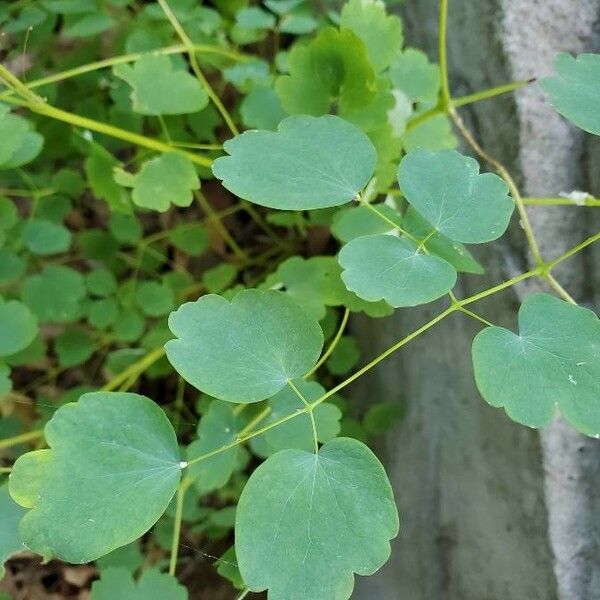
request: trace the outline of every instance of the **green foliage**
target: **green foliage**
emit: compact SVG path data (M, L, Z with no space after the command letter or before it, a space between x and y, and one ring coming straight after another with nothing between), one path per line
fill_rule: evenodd
M374 69L378 72L390 66L392 62L401 49L403 41L402 36L402 22L397 16L387 15L384 4L376 0L350 0L342 9L340 20L340 26L354 32L365 44L369 60Z
M340 438L324 445L317 455L301 450L284 450L271 457L253 473L240 498L236 520L236 553L241 574L251 591L269 590L269 597L276 600L292 597L346 599L350 597L354 583L353 573L369 575L386 562L390 552L389 541L398 533L398 519L391 488L380 463L368 448L356 440Z
M369 62L365 45L357 35L346 29L339 30L329 27L320 32L316 38L306 45L294 45L287 58L287 66L289 73L278 78L275 89L287 114L301 114L319 116L328 113L334 103L339 104L340 114L357 109L374 101L376 96L376 85L375 74Z
M350 124L334 116L315 117L288 117L280 123L277 132L251 131L227 141L224 147L229 156L217 159L213 166L213 174L222 180L225 187L240 197L259 205L286 210L304 210L336 206L350 201L362 190L373 173L376 157L375 150L365 134Z
M308 451L314 450L313 432L310 416L306 414L295 419L283 423L275 428L270 429L252 440L252 447L259 456L267 457L281 450L293 448ZM317 438L322 443L328 442L339 434L341 411L331 403L321 403L312 411L316 426ZM304 406L302 401L291 387L286 387L267 401L270 411L269 416L264 422L265 426L274 423L291 415ZM325 391L318 383L312 381L308 382L298 380L294 383L306 401L313 402L322 396Z
M517 82L455 98L449 89L444 43L434 64L421 50L404 46L401 20L379 0L355 0L325 7L306 0L216 0L208 6L193 0L45 0L0 2L3 62L0 71L0 478L10 472L9 486L0 486L0 560L22 549L75 563L95 560L100 577L87 592L93 600L185 600L187 593L174 577L197 564L192 550L220 558L211 567L242 594L268 589L269 599L340 600L350 597L355 573L368 575L384 564L399 523L389 482L366 444L395 431L409 406L396 397L347 399L339 393L390 355L450 315L487 325L473 343L476 382L486 400L526 426L544 427L559 411L579 432L598 437L599 332L596 315L578 306L553 276L555 266L599 240L597 233L560 256L540 256L524 204L567 204L571 199L527 200L503 165L482 151L460 118L462 106L524 86ZM558 56L555 76L541 81L556 109L588 132L598 133L598 55ZM507 230L515 204L534 260L532 269L465 298L460 292L475 285L485 268L474 245L495 240ZM352 336L355 311L377 318L438 299L430 318L375 357ZM519 334L496 326L473 305L526 279L546 283L567 303L547 295L528 296L521 310ZM502 176L482 173L476 161L454 151L459 135ZM598 200L587 196L580 204L595 206Z
M473 159L462 156L454 150L431 152L424 150L414 150L405 156L399 165L398 176L400 187L408 201L436 230L454 240L466 243L480 243L494 240L501 236L505 231L513 211L514 205L508 194L507 186L496 174L479 174L479 164Z
M30 452L19 458L10 477L10 494L16 502L28 510L21 522L19 531L25 546L45 557L56 556L72 563L88 562L136 539L150 528L165 510L179 482L181 467L176 438L172 428L161 409L148 398L134 394L99 392L83 395L77 403L68 404L59 409L45 427L45 436L50 449Z
M4 562L12 555L23 550L23 546L19 535L18 528L20 520L25 512L24 509L14 502L9 495L7 484L4 484L0 486L0 579L4 574Z
M344 246L339 255L339 262L343 269L342 278L348 289L367 301L377 301L383 299L394 307L413 306L430 302L442 296L452 289L456 281L456 272L450 264L440 258L423 253L409 240L391 235L370 235L356 238Z
M117 598L121 600L187 600L188 596L186 589L178 583L174 577L160 572L154 569L144 570L138 582L134 581L131 575L126 569L118 567L110 567L101 572L101 578L93 583L92 587L91 600L113 600Z
M600 135L600 109L598 105L598 98L600 94L600 54L581 54L575 58L568 54L562 53L555 58L554 66L557 73L555 77L544 78L540 83L543 89L549 94L551 103L557 111L583 130L596 135Z
M323 343L323 336L317 321L313 319L283 293L274 291L245 290L239 293L231 302L213 294L201 297L197 302L183 304L169 319L169 327L178 339L167 342L166 347L168 359L181 376L197 388L217 398L238 403L255 402L270 397L282 389L288 381L304 375L316 362ZM203 356L203 361L196 360L195 356ZM262 335L256 335L257 329Z
M137 206L163 212L173 205L185 207L190 205L193 200L193 191L200 188L199 180L193 166L185 156L174 152L169 152L145 162L133 181L132 201Z
M500 327L488 327L478 334L473 343L473 361L477 385L484 399L494 407L503 407L510 418L531 427L543 427L551 421L558 409L571 425L586 435L600 436L600 409L599 398L600 364L597 353L600 342L600 322L592 311L569 304L546 294L535 294L527 297L519 311L519 335Z
M27 347L34 339L38 332L38 325L37 320L27 306L20 302L15 300L4 301L0 296L0 357L8 356L20 351Z
M43 139L41 135L34 131L33 126L28 120L9 112L7 107L0 103L0 170L5 169L14 169L32 161L41 151L43 144Z
M160 55L146 55L135 62L133 66L122 64L114 68L115 75L128 83L132 87L131 98L134 111L144 115L171 115L196 112L204 108L208 103L208 96L194 77L185 70L181 69L174 69L171 57Z

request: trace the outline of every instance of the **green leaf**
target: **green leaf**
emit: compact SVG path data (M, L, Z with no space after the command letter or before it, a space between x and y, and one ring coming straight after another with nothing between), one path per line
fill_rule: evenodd
M339 106L339 111L343 116L346 111L359 109L373 102L377 93L375 74L367 56L367 50L361 39L349 29L339 31L331 27L323 29L311 43L294 45L288 56L289 75L282 75L277 79L275 88L284 109L290 114L304 114L319 116L328 113L334 103Z
M275 130L280 122L286 115L281 105L280 100L271 87L262 87L253 90L245 97L240 105L240 115L245 125L249 128Z
M110 567L115 567L122 568L133 574L144 564L144 556L140 549L140 545L137 540L125 546L123 546L102 557L95 562L101 573Z
M456 241L467 243L479 243L491 241L500 237L506 230L515 205L508 194L508 188L501 178L492 173L479 174L479 165L473 158L463 156L454 150L434 152L419 149L407 154L401 161L398 171L398 179L400 187L409 203L438 231Z
M419 148L432 151L455 148L458 143L457 139L453 132L451 123L447 115L438 115L414 127L405 132L402 137L402 146L407 153Z
M402 23L399 17L386 14L385 4L377 0L350 0L342 9L340 21L340 27L352 30L365 43L370 62L377 72L382 71L390 65L402 47L403 40Z
M0 195L0 230L5 231L10 229L18 222L19 218L18 212L14 204L10 199Z
M238 420L233 412L233 408L230 404L214 399L198 425L197 433L198 439L190 444L187 450L187 456L189 461L234 442L239 428ZM193 464L189 467L188 474L194 479L194 483L199 492L204 494L224 486L229 479L235 468L238 456L238 448L234 447L216 455Z
M364 418L364 427L369 434L375 436L381 436L394 427L396 423L402 420L405 415L405 410L404 406L396 401L388 401L375 404L369 408Z
M175 298L172 289L164 285L154 281L147 281L138 285L135 296L137 304L144 314L152 317L156 317L166 315L174 308L175 302Z
M67 329L55 339L55 350L57 354L60 365L64 367L70 367L84 363L93 355L95 348L95 343L93 338L84 330L72 328L73 329Z
M368 182L373 172L376 160L375 149L364 133L338 117L328 115L317 118L306 116L289 117L282 121L277 132L259 131L248 131L226 142L224 148L230 156L218 158L213 165L213 172L217 178L222 179L225 187L236 195L259 205L286 210L304 210L336 206L352 200Z
M395 537L398 531L398 517L391 487L382 466L370 450L360 442L347 438L339 438L325 444L317 455L301 450L283 450L268 459L254 471L242 493L238 506L236 522L236 553L241 574L250 590L257 592L269 589L269 600L286 600L292 598L307 600L348 600L354 585L353 573L370 576L388 560L390 552L389 540Z
M200 223L182 223L174 228L170 233L169 238L170 242L177 248L190 256L199 256L208 248L209 242L209 237L206 228Z
M222 263L204 272L202 280L204 285L209 293L221 293L231 285L236 279L238 272L236 267L228 263Z
M345 374L355 367L360 359L360 350L354 337L348 336L342 336L339 341L333 352L326 363L327 368L331 374L340 376Z
M21 540L18 530L18 526L21 519L25 512L25 510L13 501L8 492L8 485L4 484L0 486L0 580L4 575L4 562L13 555L25 549Z
M132 88L131 97L134 111L144 115L169 115L191 113L202 110L208 103L208 96L194 77L186 71L179 69L174 69L172 60L169 56L148 54L136 61L133 66L123 64L115 66L113 70L116 76L126 81Z
M436 103L440 85L440 71L437 65L430 63L425 52L412 48L407 48L394 63L389 72L389 76L395 88L403 92L414 102Z
M38 155L42 148L43 144L43 140L42 136L33 130L33 125L27 120L22 117L13 114L7 111L4 107L0 107L0 169L13 169L21 166L31 161Z
M98 35L110 29L115 23L114 19L107 14L99 13L88 14L81 17L66 19L65 22L66 26L64 27L62 32L65 37L78 38L84 38Z
M309 414L303 414L271 429L253 439L256 443L252 446L260 456L266 457L285 449L299 449L309 452L314 450L314 441L311 420ZM268 417L260 426L266 426L288 416L305 407L302 401L291 387L287 386L267 401L271 412ZM340 430L341 411L331 403L323 402L313 410L317 431L318 440L324 443L336 437ZM312 381L296 380L294 384L307 401L312 402L320 398L325 392L324 388L316 382Z
M174 576L152 569L144 570L138 582L134 581L128 570L121 567L109 567L101 572L101 578L92 584L91 595L91 600L188 600L187 590L180 584Z
M270 13L256 6L253 6L244 8L236 14L236 23L242 27L250 29L270 29L274 27L275 23L275 17Z
M173 428L160 408L146 397L128 393L97 392L83 395L78 402L65 405L59 409L45 427L44 434L50 449L26 453L18 459L10 476L10 493L14 500L29 510L21 522L20 533L26 546L45 557L55 556L68 562L79 564L89 562L136 539L147 531L165 511L179 483L181 470L179 451Z
M104 230L99 228L91 228L79 233L78 238L78 243L84 256L90 260L96 260L107 261L113 258L116 254L118 250L118 244L111 234Z
M354 311L363 311L374 317L382 311L387 314L386 305L379 306L383 303L369 303L359 298L347 290L341 278L341 268L334 256L317 256L306 259L299 256L294 256L280 264L275 275L277 282L282 284L287 294L295 300L299 305L316 318L320 320L324 317L327 306L345 306Z
M462 243L454 241L439 233L435 233L435 228L431 225L410 205L406 212L405 212L402 225L403 229L420 242L427 240L425 246L429 252L445 260L449 263L459 272L482 274L484 271L483 267L477 262Z
M531 427L542 427L550 423L558 410L571 425L584 434L596 437L600 436L600 356L597 351L600 346L600 322L592 311L570 304L546 294L533 294L526 298L519 311L519 335L500 327L487 327L476 336L472 348L475 377L479 390L486 401L494 407L503 407L510 418Z
M343 242L348 242L355 238L367 235L371 235L388 233L394 230L392 226L366 206L359 206L342 209L335 217L331 227L331 231L336 238ZM373 205L380 213L400 226L402 222L402 216L392 207L382 203Z
M32 253L44 256L47 256L64 252L68 250L71 242L71 235L69 230L61 224L57 224L47 220L33 218L28 220L25 224L22 234L22 238L25 245Z
M111 214L109 219L108 228L113 237L122 244L129 244L134 245L141 240L143 232L142 226L139 221L135 216L117 212Z
M25 260L15 253L9 250L0 247L0 284L9 283L18 279L23 275L26 269L26 265Z
M25 304L15 300L4 301L0 295L0 357L10 356L26 348L34 339L38 332L38 326L36 317Z
M600 108L598 100L600 96L600 54L581 54L575 58L565 53L561 53L555 58L554 65L557 76L542 79L540 85L550 96L551 105L561 114L583 130L596 135L600 135Z
M424 254L418 251L416 246L408 240L385 234L360 237L353 240L344 246L340 252L338 260L343 269L342 278L348 289L352 291L365 300L374 301L383 299L394 307L413 306L430 302L442 296L452 289L456 281L456 272L450 264L440 258Z
M97 144L90 144L89 155L86 159L84 164L87 180L92 191L95 196L106 201L112 211L123 213L131 213L131 206L127 192L113 180L113 170L121 164L108 152L101 146Z
M103 297L109 296L115 293L118 287L117 281L114 275L106 269L98 268L86 275L86 285L89 292L93 295Z
M181 376L197 388L219 399L240 403L254 402L270 397L285 387L288 381L302 376L314 366L322 349L323 337L319 324L282 292L255 290L246 290L241 292L230 302L219 296L207 295L192 303L186 303L169 317L169 327L178 339L169 341L165 346L168 359Z
M111 298L104 298L90 302L87 308L87 316L90 324L97 329L103 330L106 329L114 323L118 316L118 305L115 299ZM166 314L167 310L162 314Z
M200 186L199 179L192 163L184 155L170 151L145 162L136 177L132 195L133 202L138 206L164 212L173 204L182 207L188 207L193 201L193 190L198 190Z

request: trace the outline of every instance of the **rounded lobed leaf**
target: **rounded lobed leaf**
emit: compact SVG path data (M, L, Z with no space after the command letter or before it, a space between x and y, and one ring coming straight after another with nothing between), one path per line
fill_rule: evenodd
M0 485L0 580L4 575L4 562L12 555L23 550L23 545L18 532L18 525L25 511L24 509L13 501L8 492L8 486L5 484Z
M169 328L178 339L169 341L165 346L168 359L183 378L200 390L220 399L238 403L255 402L272 396L282 389L288 381L302 376L313 367L323 346L323 335L319 324L283 292L252 290L241 291L231 302L222 297L212 294L204 296L195 302L186 303L170 315Z
M569 423L582 433L596 437L600 435L600 321L592 311L570 304L546 294L535 294L526 298L519 311L519 335L500 327L487 327L474 338L472 352L475 377L478 388L485 400L494 407L503 407L510 418L531 427L542 427L550 423L558 409Z
M101 578L92 584L91 595L91 600L188 600L187 590L180 584L174 576L152 569L144 570L139 580L135 582L129 572L124 567L109 567L101 571Z
M339 253L338 260L343 269L342 278L347 287L361 298L370 301L384 300L394 307L414 306L432 301L444 295L454 286L457 276L455 269L443 259L421 253L413 243L405 239L390 235L381 234L356 238L345 245Z
M147 531L164 512L175 492L180 479L181 461L175 433L164 413L154 402L144 396L128 393L97 392L83 395L77 403L66 404L57 411L45 427L45 436L50 449L26 453L17 460L9 480L9 490L14 500L29 510L22 519L19 530L25 546L45 557L55 556L71 563L87 563L136 539Z
M126 81L132 88L131 96L134 111L144 115L171 115L198 112L208 104L208 96L194 76L182 69L174 69L171 57L162 55L146 55L135 62L133 66L122 64L114 67L114 72L116 76Z
M575 58L565 53L560 53L555 59L554 66L557 73L555 77L543 78L540 83L542 87L550 96L550 101L553 107L561 114L583 130L596 135L600 135L600 104L598 100L600 96L600 54L581 54Z
M229 155L216 160L213 165L213 174L221 180L226 188L241 198L266 207L288 210L306 210L336 206L352 200L363 188L372 176L376 161L376 152L368 137L353 125L335 116L328 115L317 118L308 116L292 116L281 121L277 132L263 131L248 131L226 142L224 148Z
M444 150L433 152L422 149L415 149L403 158L398 169L398 179L400 187L409 203L439 232L458 242L469 243L480 243L492 241L500 237L507 228L514 208L514 204L508 194L507 186L499 176L489 173L479 174L479 165L473 158L463 156L454 150Z
M4 302L0 295L0 357L9 356L24 349L33 341L37 334L38 330L38 324L37 319L27 306L19 301L13 300Z
M293 598L308 600L347 600L351 595L354 583L353 573L370 576L386 562L390 553L389 540L397 535L399 526L397 511L391 487L383 468L373 453L362 442L347 438L337 438L325 444L317 454L295 449L283 450L270 457L252 474L240 498L236 518L236 553L241 574L249 589L256 592L269 589L269 600L287 600Z

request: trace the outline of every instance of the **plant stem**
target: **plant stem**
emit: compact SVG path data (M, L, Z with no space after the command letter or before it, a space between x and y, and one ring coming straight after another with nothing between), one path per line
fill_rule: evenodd
M545 264L548 271L552 270L556 265L572 256L576 254L588 246L594 243L600 239L600 232L598 232L572 248L567 251L560 256Z
M324 353L314 367L310 371L305 374L303 378L306 379L315 373L326 361L334 351L342 336L350 315L350 311L347 307L344 312L339 326L334 338Z
M562 286L554 277L550 272L544 273L544 277L549 284L563 299L572 304L578 304L573 298Z
M35 430L1 440L0 441L0 450L4 449L25 443L35 441L43 437L43 430Z
M202 72L198 63L193 42L189 37L168 4L167 0L157 0L162 9L186 48L192 69L201 85L221 115L233 135L238 135L239 132L229 113L219 98Z
M349 377L328 391L324 394L312 404L313 407L317 406L323 402L332 395L343 389L377 365L400 348L408 343L432 327L457 310L457 306L450 306L440 313L435 317L397 342Z
M0 475L5 474L10 474L12 470L12 467L0 467Z
M165 353L165 349L161 346L156 348L121 372L121 373L110 380L100 389L103 391L113 391L134 376L138 376L158 360L163 357Z
M331 396L347 386L377 365L396 351L453 313L459 311L465 306L500 292L532 277L539 276L560 262L600 239L600 231L552 261L521 274L492 287L460 300L453 301L452 305L393 345L355 373L310 404L312 410ZM237 446L254 437L262 434L300 415L308 413L309 409L305 407L294 412L257 430L246 433L247 428L232 442L198 457L189 462L188 466L195 463L205 460Z
M310 417L313 435L313 439L315 454L318 454L319 449L318 436L316 421L314 415L313 407L304 396L291 380L288 380L288 384L292 389L304 405Z
M529 80L525 81L517 81L489 88L467 95L451 99L450 104L451 107L456 108L468 105L487 99L499 96L522 88L532 83L535 80Z
M31 102L18 100L12 97L3 99L6 102L24 107L35 113L79 127L87 129L129 142L133 144L159 152L176 152L183 155L196 164L206 167L210 167L212 160L199 154L188 152L155 139L119 128L111 125L59 109L43 102ZM0 70L4 68L0 64Z
M243 589L241 592L236 598L236 600L242 600L250 593L250 589L248 588Z
M596 207L600 206L600 199L590 196L579 201L567 197L545 198L522 198L524 205L549 206L577 206Z
M250 260L246 252L240 247L217 215L213 207L200 190L194 192L197 200L208 220L213 223L216 228L223 239L231 249L237 258L246 263Z
M365 207L366 207L379 217L381 219L389 224L392 228L397 230L403 235L412 241L416 244L420 243L417 239L406 231L399 225L380 211L374 206L370 203L365 201L361 196L360 198L360 204Z
M447 28L448 6L448 0L440 0L440 5L438 37L438 53L441 76L441 101L440 108L445 111L450 107L451 98L449 83L447 61Z
M449 114L465 139L480 157L492 165L508 186L520 216L521 225L524 231L536 266L544 263L525 207L522 200L520 193L512 177L505 166L485 151L475 139L464 123L457 111L450 107Z
M176 496L176 505L172 538L171 550L168 575L174 576L176 569L178 557L179 543L180 538L183 512L183 507L185 495L190 486L191 486L192 480L188 478L183 478L177 489Z
M66 70L22 84L29 89L33 89L61 81L91 72L120 64L134 62L145 56L181 54L187 51L186 46L181 44L161 48L147 52L130 53L106 59L85 64L78 67ZM194 52L202 54L217 54L238 62L246 61L248 57L236 51L207 44L194 44ZM4 99L11 92L6 91L0 94L0 100Z
M245 435L250 432L261 422L269 415L271 411L271 407L266 407L257 415L240 431L240 435Z

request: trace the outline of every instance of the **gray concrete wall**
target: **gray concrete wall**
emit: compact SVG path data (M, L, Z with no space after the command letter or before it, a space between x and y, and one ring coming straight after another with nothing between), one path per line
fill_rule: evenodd
M394 543L391 561L377 576L359 580L354 598L364 600L600 600L600 442L582 437L559 420L542 433L511 423L502 411L490 408L480 398L473 382L470 347L479 326L461 315L454 315L389 359L351 388L355 402L365 404L374 398L407 402L408 417L379 444L395 489L401 512L402 532ZM552 57L560 51L600 50L600 0L450 0L449 35L449 62L453 94L459 95L513 80L544 76L551 70ZM534 86L509 97L486 101L460 112L485 148L509 166L526 196L544 196L577 189L600 193L600 143L576 131L550 108L538 86ZM549 259L600 228L600 220L594 209L536 208L529 211L543 254ZM505 240L475 251L489 267L485 277L465 277L458 295L472 293L525 270L529 259L516 218ZM434 315L440 306L401 310L385 321L354 320L353 326L362 341L366 357L374 355ZM578 301L598 309L600 248L568 262L557 275ZM436 57L438 0L406 0L403 9L407 41ZM477 309L494 322L514 327L519 300L532 289L520 287L484 301Z

